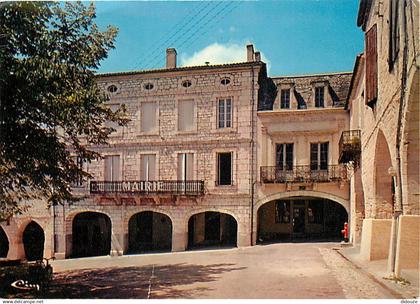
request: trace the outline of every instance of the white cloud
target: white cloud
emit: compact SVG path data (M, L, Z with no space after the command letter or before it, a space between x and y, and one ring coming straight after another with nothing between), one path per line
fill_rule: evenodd
M205 65L205 62L209 62L211 64L219 64L241 62L246 62L247 58L246 53L246 46L248 43L240 44L242 45L230 43L224 44L214 43L196 52L190 56L184 53L180 55L181 66L190 66ZM270 63L265 57L263 53L261 53L262 59L267 65L269 70Z

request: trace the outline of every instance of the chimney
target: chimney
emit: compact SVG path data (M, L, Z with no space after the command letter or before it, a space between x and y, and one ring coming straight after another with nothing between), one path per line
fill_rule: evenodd
M253 62L254 60L254 48L252 44L248 44L250 45L247 45L247 62Z
M256 52L255 53L255 61L260 62L261 60L261 55L259 51L258 51Z
M177 57L177 53L175 48L168 48L166 51L166 68L170 69L172 68L176 68Z

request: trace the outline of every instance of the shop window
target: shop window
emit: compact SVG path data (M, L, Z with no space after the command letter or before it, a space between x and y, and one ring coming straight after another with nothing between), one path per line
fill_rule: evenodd
M232 185L232 154L233 153L230 152L226 153L218 153L218 158L217 156L218 163L218 175L217 184L220 185Z
M276 209L275 210L276 213L275 220L276 223L290 223L290 201L284 201L280 200L282 201L276 201L275 206Z

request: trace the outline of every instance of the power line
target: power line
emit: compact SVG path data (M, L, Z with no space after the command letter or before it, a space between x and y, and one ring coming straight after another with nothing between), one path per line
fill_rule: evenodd
M140 66L141 63L149 57L149 55L155 54L158 51L175 37L182 30L203 12L207 9L211 2L201 2L205 6L200 6L196 8L192 8L183 19L174 26L167 36L168 38L163 42L159 44L160 39L157 40L153 47L150 48L153 50L144 53L137 61L134 66L134 70L135 69ZM192 18L189 17L193 14Z
M178 38L171 44L175 45L179 42L178 41L188 34L190 32L199 25L199 23L203 22L210 14L212 12L218 7L225 2L218 2L215 6L206 13L203 17L199 19L186 31ZM150 64L147 66L154 67L155 67L158 62L159 64L159 61L156 62L156 59L163 55L159 52L157 52L157 54L150 60ZM210 21L213 16L212 15L209 19ZM194 31L194 33L193 36L195 33Z

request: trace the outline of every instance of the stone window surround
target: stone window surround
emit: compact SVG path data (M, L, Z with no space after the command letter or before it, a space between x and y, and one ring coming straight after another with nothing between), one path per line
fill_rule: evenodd
M329 81L327 80L321 81L323 80L320 81L315 81L311 82L312 88L312 95L310 99L310 107L313 108L318 108L314 106L316 105L315 104L316 88L323 87L324 87L324 107L319 107L320 109L325 108L331 107L332 106L332 102L331 97L328 90L329 85Z
M192 77L183 77L179 79L179 88L183 89L181 90L186 90L194 88L196 85L196 79L195 79ZM183 84L186 81L190 81L191 83L192 84L188 87L184 87Z
M237 125L238 109L239 97L228 93L226 94L222 94L213 100L213 111L212 115L213 119L213 124L212 133L227 132L237 132ZM231 127L226 128L219 128L218 125L218 114L219 100L221 99L225 99L227 98L231 98L232 102L232 114Z
M156 91L157 89L157 79L146 79L142 80L140 85L141 87L141 92L147 93L151 93ZM144 87L148 84L152 84L153 86L153 88L151 89L147 89Z
M238 149L233 147L231 148L221 148L213 149L212 153L214 158L213 160L214 164L214 169L212 175L212 179L210 183L211 187L214 185L215 190L216 189L237 189L238 182L237 179L237 163ZM231 159L232 173L231 178L232 184L230 185L218 185L217 181L218 179L218 154L220 153L232 153L232 161Z
M232 86L233 84L234 75L230 74L226 74L224 75L220 75L217 77L217 81L218 81L216 85L218 85L221 89L226 88L228 88ZM229 79L230 82L227 84L222 84L222 80L224 79Z
M112 95L116 95L121 93L121 88L119 84L118 83L110 82L111 83L107 83L105 87L106 89L106 93ZM112 86L114 86L118 89L114 92L111 92L107 89Z

